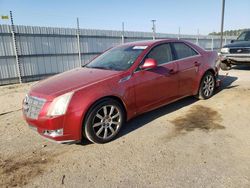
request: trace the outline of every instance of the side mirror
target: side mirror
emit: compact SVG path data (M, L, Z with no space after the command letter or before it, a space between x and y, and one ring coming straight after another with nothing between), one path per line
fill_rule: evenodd
M232 43L233 43L236 41L234 40L229 41Z
M139 68L144 69L153 69L157 67L157 61L156 60L151 58L147 58L144 62L142 66Z

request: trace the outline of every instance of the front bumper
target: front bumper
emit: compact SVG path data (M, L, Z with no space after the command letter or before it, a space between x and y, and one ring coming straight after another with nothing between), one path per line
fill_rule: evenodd
M39 118L37 119L31 119L24 115L24 118L31 129L38 133L45 138L51 141L54 141L58 143L75 143L80 142L81 138L81 116L77 113L69 113L71 114L66 114L61 116L53 117L39 116ZM49 131L54 131L56 130L62 130L63 133L59 135L51 135L45 134Z
M229 61L232 64L246 64L250 63L250 54L220 54L220 58L221 62L225 61Z
M78 143L81 141L79 140L59 140L61 141L53 139L53 137L46 136L40 131L42 130L38 131L38 128L34 126L30 125L28 125L31 130L40 134L41 135L47 140L51 142L53 142L61 144L73 144Z

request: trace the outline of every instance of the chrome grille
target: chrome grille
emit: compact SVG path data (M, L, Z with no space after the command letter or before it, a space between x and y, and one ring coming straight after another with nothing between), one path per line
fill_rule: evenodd
M230 53L235 54L243 54L250 53L250 48L232 48L231 50L230 48Z
M42 108L46 101L45 99L40 98L32 96L29 96L27 94L24 100L23 107L23 111L26 116L27 117L31 119L38 119L39 114Z

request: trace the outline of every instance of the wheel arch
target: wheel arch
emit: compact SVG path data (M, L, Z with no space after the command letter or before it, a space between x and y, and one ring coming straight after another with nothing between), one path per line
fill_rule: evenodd
M112 99L118 102L122 107L124 111L125 121L127 120L127 110L126 106L124 102L120 97L113 95L107 95L109 96L104 96L96 100L91 104L89 106L86 111L87 112L83 114L82 120L81 133L81 137L82 137L84 132L83 130L84 124L86 120L87 115L89 114L91 109L95 107L94 106L98 105L98 103L106 99Z
M197 95L199 91L200 85L203 78L207 72L211 72L214 76L215 77L216 77L216 73L214 69L210 68L208 69L207 70L203 72L202 76L201 76L197 87L196 88L194 95Z
M215 77L216 75L216 73L214 69L210 68L209 69L205 71L202 77L208 72L211 72Z
M202 79L205 75L207 72L211 72L214 76L215 77L216 77L216 73L214 69L210 68L205 71L204 72L201 77L200 81L199 82L199 87L200 85L200 84L202 80Z
M118 102L119 102L119 105L120 103L124 111L125 119L126 121L127 117L127 110L126 105L122 99L120 97L112 95L108 95L110 96L106 96L99 99L93 104L95 104L102 100L108 99L112 99Z
M212 73L212 74L214 77L216 83L216 71L214 69L210 68L208 69L207 70L203 72L202 76L200 78L199 82L198 87L197 87L195 92L194 95L196 98L200 98L197 96L199 95L199 91L201 86L201 83L204 77L208 72Z

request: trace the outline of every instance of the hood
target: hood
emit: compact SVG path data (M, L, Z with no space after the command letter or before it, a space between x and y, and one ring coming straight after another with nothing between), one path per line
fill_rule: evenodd
M30 93L32 95L34 95L38 97L50 99L71 91L74 90L78 89L102 80L121 74L121 72L119 71L107 70L100 69L84 68L77 68L51 77L39 82L32 87Z
M250 47L250 41L239 41L235 40L234 42L226 45L224 47L230 48L231 47Z

